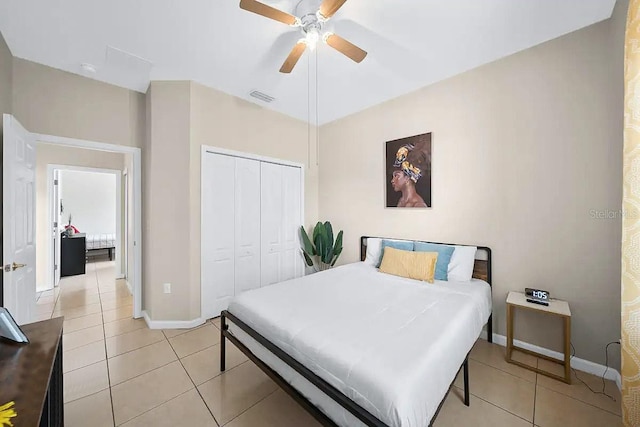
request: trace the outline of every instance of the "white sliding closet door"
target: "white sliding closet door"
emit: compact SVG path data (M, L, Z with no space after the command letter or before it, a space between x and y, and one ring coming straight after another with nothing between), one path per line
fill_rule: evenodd
M301 275L302 260L301 256L300 247L299 229L301 225L301 168L282 166L283 207L282 224L282 259L280 281L292 279Z
M280 281L282 261L283 239L283 210L284 206L283 199L283 166L264 162L261 165L261 245L262 249L261 260L261 286L271 285Z
M215 154L208 154L202 158L202 217L201 221L202 245L202 277L201 296L202 318L217 317L222 309L226 309L229 299L235 295L235 222L234 211L235 189L234 183L236 159L230 156Z
M302 276L304 271L300 248L299 229L303 220L302 166L280 164L277 159L255 158L244 154L203 148L202 156L201 185L201 314L204 319L215 317L228 307L231 298L243 292Z
M259 161L237 158L235 170L235 291L236 295L243 291L261 287L261 256L260 239L261 193L260 189L261 183L261 169Z
M268 163L262 163L261 186L262 200L261 207L262 263L262 286L268 285L298 277L302 274L299 234L299 228L301 224L301 172L300 168Z

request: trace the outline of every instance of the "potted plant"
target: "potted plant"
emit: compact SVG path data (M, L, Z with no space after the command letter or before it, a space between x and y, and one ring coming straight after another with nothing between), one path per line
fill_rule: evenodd
M316 271L326 270L333 267L342 251L343 230L339 232L334 242L333 230L330 221L324 223L319 222L315 225L312 238L313 244L303 226L301 226L301 233L303 246L302 250L307 266L314 267L314 258L317 263Z

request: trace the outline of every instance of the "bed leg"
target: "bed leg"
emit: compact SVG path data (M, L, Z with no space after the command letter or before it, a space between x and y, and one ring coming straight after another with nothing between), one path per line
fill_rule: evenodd
M492 329L493 331L492 322L492 313L489 317L487 325L487 340L489 343L493 343L493 336Z
M467 407L468 406L470 405L469 394L469 378L468 355L465 359L463 366L464 386L464 403Z
M226 339L224 334L228 327L226 321L226 317L223 311L221 314L221 328L220 351L220 372L224 372L226 368Z

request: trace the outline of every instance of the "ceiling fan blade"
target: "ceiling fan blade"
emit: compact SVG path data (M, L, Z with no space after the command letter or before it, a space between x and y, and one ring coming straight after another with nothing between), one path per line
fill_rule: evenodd
M320 13L327 19L331 18L343 5L347 0L324 0L320 7Z
M259 2L255 0L240 0L240 8L274 20L284 23L288 25L294 25L298 19L294 16L289 14L267 5Z
M306 44L301 41L296 44L283 64L280 70L281 73L291 73L291 72L304 52L306 48Z
M331 34L326 37L326 43L333 48L340 52L354 61L358 63L362 62L367 55L367 52L339 36L334 34Z

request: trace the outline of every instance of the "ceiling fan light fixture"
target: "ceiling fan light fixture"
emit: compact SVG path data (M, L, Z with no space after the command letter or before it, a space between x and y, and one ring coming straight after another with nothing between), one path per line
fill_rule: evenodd
M313 51L316 47L318 42L320 39L320 35L317 29L315 28L311 28L306 34L305 39L304 37L304 42L309 48L309 49Z

